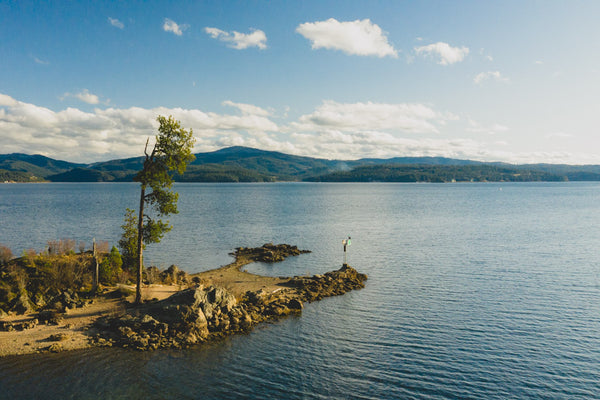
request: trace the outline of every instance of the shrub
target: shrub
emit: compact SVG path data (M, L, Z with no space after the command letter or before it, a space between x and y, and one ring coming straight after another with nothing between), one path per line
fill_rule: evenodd
M6 246L2 244L0 244L0 265L8 263L12 258L12 252L9 247Z
M108 241L101 241L97 242L97 251L100 253L108 253L109 251L109 245Z
M62 239L60 240L52 240L47 242L48 246L48 255L55 255L74 254L75 250L76 241L71 239Z
M107 284L111 284L121 275L122 271L121 267L122 265L122 261L121 256L117 248L113 246L110 252L102 261L99 266L99 278L102 283Z

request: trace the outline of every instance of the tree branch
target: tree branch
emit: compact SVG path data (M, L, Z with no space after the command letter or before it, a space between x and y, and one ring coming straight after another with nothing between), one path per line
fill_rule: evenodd
M146 159L150 159L148 158L150 157L147 152L147 147L149 142L149 138L148 136L144 150L144 153L146 157Z

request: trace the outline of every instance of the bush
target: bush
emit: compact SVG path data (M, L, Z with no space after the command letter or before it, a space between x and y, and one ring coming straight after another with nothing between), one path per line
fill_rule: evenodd
M12 259L12 251L6 246L2 244L0 244L0 265L6 264L6 263Z
M102 261L99 266L99 278L101 283L108 284L113 284L119 277L122 273L122 259L120 254L117 248L113 246L110 252Z
M74 254L75 251L76 241L71 239L62 239L60 240L48 241L48 255L55 255Z

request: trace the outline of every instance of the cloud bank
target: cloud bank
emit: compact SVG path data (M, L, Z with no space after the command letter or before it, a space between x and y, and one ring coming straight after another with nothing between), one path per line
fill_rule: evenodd
M366 157L435 156L480 160L492 160L514 162L573 162L574 156L566 152L514 154L499 148L503 138L496 138L495 146L485 143L486 139L508 132L509 128L499 124L482 125L470 119L464 120L449 112L441 112L428 105L416 103L377 103L369 102L343 103L327 100L312 111L284 124L276 123L278 117L270 110L254 105L227 100L222 102L223 112L211 112L193 109L156 107L152 108L97 108L89 113L72 107L57 111L17 100L5 94L0 94L0 141L3 153L18 152L43 155L75 162L89 162L140 156L147 138L155 138L157 126L157 115L171 115L187 129L193 129L196 140L195 152L212 151L228 146L245 146L300 155L333 159L354 159ZM451 124L463 124L458 127L465 132L475 134L482 140L443 137L442 133ZM579 161L594 160L594 155L577 155Z
M396 58L398 55L397 51L388 42L386 35L378 25L374 24L368 19L343 22L331 18L325 21L309 22L300 24L295 31L311 41L312 49L321 49L339 50L349 55L369 56L384 57L388 56Z

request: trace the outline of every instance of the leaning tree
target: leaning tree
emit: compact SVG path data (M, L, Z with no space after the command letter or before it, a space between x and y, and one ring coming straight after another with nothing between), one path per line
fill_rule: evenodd
M181 127L179 122L170 117L159 116L157 120L159 124L158 133L152 150L148 152L149 137L144 150L145 158L142 170L135 175L134 181L141 183L141 189L139 211L137 221L137 249L136 256L137 278L135 303L141 303L141 291L143 268L143 249L145 244L160 242L164 234L172 229L169 221L163 222L160 218L178 212L177 207L178 194L172 190L173 173L183 174L188 164L195 158L191 151L194 143L193 133L191 129L187 131ZM155 217L151 216L146 207L152 211Z

